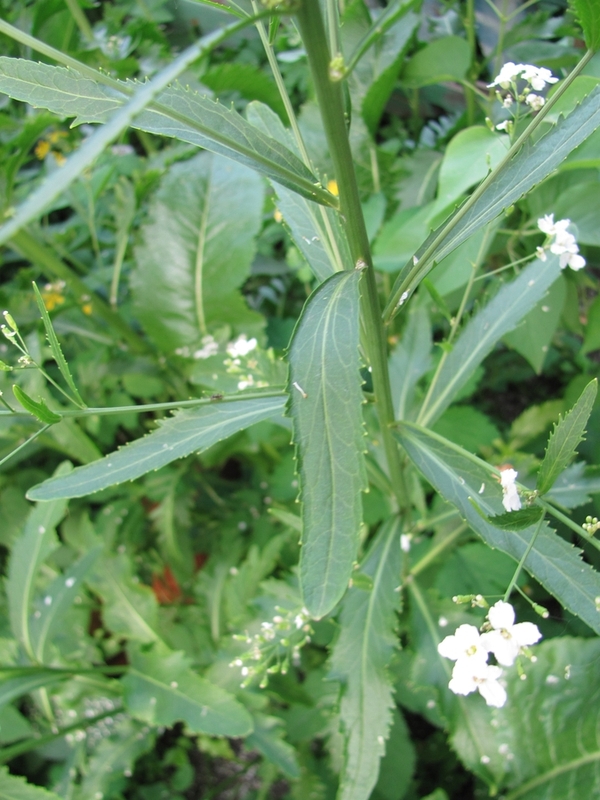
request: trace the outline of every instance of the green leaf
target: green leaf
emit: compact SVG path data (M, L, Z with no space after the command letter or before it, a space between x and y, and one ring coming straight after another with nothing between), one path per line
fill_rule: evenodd
M434 386L420 413L420 421L427 425L437 419L450 404L481 362L491 351L497 342L521 320L545 295L548 289L560 274L558 258L554 255L545 262L537 259L520 273L515 280L503 286L492 300L469 321L457 339L441 368Z
M488 757L486 769L494 778L504 800L577 800L581 798L594 798L600 794L600 779L598 771L600 748L596 734L599 722L600 687L597 676L600 642L596 639L557 637L534 646L536 661L526 666L527 680L521 680L516 667L505 671L508 699L504 707L493 711L494 724L482 731L482 749ZM465 741L466 726L462 723L452 733L452 745L467 768L481 774L482 768L475 763L482 757Z
M296 156L272 138L263 134L247 122L235 111L226 109L217 102L177 85L164 86L173 82L184 67L182 57L193 49L197 59L198 51L196 46L187 50L147 84L130 81L111 81L111 87L103 85L104 79L100 73L98 83L79 74L75 70L41 64L19 59L0 58L0 91L38 107L46 108L62 116L77 116L76 123L116 121L119 114L110 117L122 107L123 120L116 133L111 133L110 140L128 125L145 131L179 139L231 158L257 170L310 199L327 199L329 205L336 206L336 199L321 188L318 180ZM131 114L126 110L130 107L136 111Z
M32 509L28 517L23 532L16 541L11 552L8 568L8 576L6 587L11 628L14 636L23 646L29 657L33 659L34 655L30 637L29 622L30 605L38 570L48 556L58 545L55 532L55 528L64 516L66 509L66 501L59 500L48 504L39 505ZM71 465L65 462L56 472L57 479L67 474Z
M249 101L259 101L266 104L276 113L283 123L287 123L287 112L275 83L264 70L253 64L239 63L223 63L213 67L202 75L201 80L202 84L210 88L218 95L223 92L235 92Z
M422 303L418 305L412 303L408 313L408 320L399 343L389 358L389 366L390 382L396 419L410 418L413 410L415 390L418 382L429 370L431 365L432 333L426 305Z
M297 780L300 776L300 771L294 747L284 740L284 723L278 718L259 713L253 713L253 731L245 740L246 748L259 751L270 763L274 765L289 778Z
M289 407L293 422L301 483L303 533L300 563L300 578L305 606L314 618L322 617L332 609L346 590L357 551L362 510L361 493L366 487L362 414L362 397L359 367L359 283L362 272L354 270L337 273L320 286L309 298L298 323L290 346Z
M230 160L204 152L185 162L172 166L151 201L147 220L141 230L141 243L136 249L136 267L131 278L136 315L150 336L161 349L168 352L184 346L192 348L200 344L201 338L220 325L229 324L235 334L245 333L249 335L259 333L264 323L263 317L248 307L239 289L249 276L256 248L255 238L261 228L264 197L263 182L255 172Z
M333 209L312 203L297 193L274 182L273 188L277 196L277 204L287 227L295 243L305 258L319 282L324 281L335 272L351 266L352 262L349 251L347 238L342 228L339 213ZM246 111L249 122L266 134L272 136L293 152L299 155L296 144L290 132L286 129L273 111L262 104L256 102L249 104Z
M0 767L0 800L60 800L58 795L43 788L29 783L22 777L9 774L7 767Z
M460 81L465 78L471 62L471 50L467 40L456 36L445 36L430 43L416 53L408 62L401 76L401 80L404 85L411 88L416 88L438 83L450 81Z
M214 402L189 411L182 411L169 418L159 421L158 429L98 461L75 469L70 476L52 478L32 488L28 493L29 498L35 500L50 500L69 497L80 497L140 476L157 469L177 459L206 449L221 440L260 421L277 416L283 409L285 398L280 396L262 398L258 397L224 402Z
M600 8L595 0L569 0L579 22L583 30L587 48L591 50L596 51L600 49Z
M538 522L544 514L544 510L538 506L526 508L498 515L488 516L485 518L494 526L502 530L511 531L518 531L523 530Z
M546 496L547 499L569 509L584 505L591 501L590 495L600 493L600 475L597 468L589 468L586 472L586 466L584 462L578 462L570 466L559 476Z
M411 740L411 734L403 717L395 707L392 711L392 725L386 745L386 752L381 761L378 781L369 800L402 800L407 792L411 783L416 760L415 747Z
M28 394L17 385L13 385L13 392L16 399L24 409L33 415L42 422L47 425L51 425L61 421L62 417L49 409L43 399L38 402L33 400Z
M18 698L42 688L64 681L72 677L71 673L54 670L47 670L41 669L31 674L25 674L14 677L14 672L7 672L3 673L0 669L0 707Z
M393 691L387 669L398 643L396 634L397 616L400 599L397 590L401 572L400 521L393 518L383 525L361 564L361 572L373 578L373 588L369 593L354 587L349 589L342 606L339 636L332 650L329 679L342 682L340 716L345 742L345 753L338 800L368 800L377 781L380 760L383 755L392 719Z
M489 465L436 434L407 422L398 423L399 431L398 438L415 465L438 492L449 502L456 506L473 530L479 534L488 545L510 556L517 562L521 559L537 526L532 526L521 531L503 531L484 519L471 503L472 498L488 516L503 512L501 488L493 476L495 472ZM529 573L567 609L581 618L596 632L600 634L600 617L596 605L596 598L600 596L600 575L588 564L582 561L581 552L559 536L544 521L524 566Z
M136 718L149 724L171 726L178 722L184 722L189 732L223 736L244 736L252 731L252 718L246 710L230 693L193 673L183 652L171 652L165 647L155 647L153 651L144 653L141 649L130 649L131 666L122 681L125 692L125 704L131 714Z
M449 143L440 167L438 187L438 200L447 205L461 198L468 189L485 178L491 169L495 168L506 154L507 150L505 137L501 137L484 126L474 126L465 129L456 134Z
M105 557L96 565L93 575L87 578L86 582L102 600L102 619L107 629L114 635L145 643L160 641L160 637L156 631L157 613L157 602L151 588L140 583L137 576L132 576L131 560L124 553L113 557Z
M32 644L38 663L46 663L46 648L57 628L64 623L64 616L73 603L77 591L102 551L102 546L96 546L83 555L81 559L71 566L52 583L44 592L44 599L30 624Z
M53 357L67 385L73 394L75 401L82 407L86 406L80 395L74 382L60 344L55 332L49 315L40 292L35 282L33 282L33 287L37 304L39 309L46 332L47 337Z
M595 378L585 388L574 407L559 421L550 435L544 459L540 467L537 482L537 489L540 494L544 494L549 491L558 477L566 468L574 456L578 446L584 438L587 423L593 407L597 392L598 382Z
M385 313L386 319L395 313L400 299L405 293L412 294L422 279L439 262L486 223L494 219L557 168L566 156L589 136L600 124L600 87L596 87L568 117L560 119L545 136L535 142L528 140L512 159L496 170L490 181L474 201L465 201L470 205L461 207L442 225L431 234L401 271L395 283ZM425 260L422 256L429 250L429 254Z

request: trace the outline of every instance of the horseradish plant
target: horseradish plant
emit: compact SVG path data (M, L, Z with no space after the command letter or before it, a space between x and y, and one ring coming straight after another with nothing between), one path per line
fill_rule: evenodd
M200 202L204 216L192 236L216 236L209 276L197 259L193 281L176 284L159 268L133 276L139 320L172 354L225 365L229 383L197 398L140 407L147 411L178 409L147 435L96 461L59 473L28 490L28 498L37 503L11 553L6 587L13 644L1 691L5 702L33 691L49 710L53 690L70 679L102 681L114 701L91 712L95 725L111 714L126 714L130 727L120 768L134 761L151 731L182 721L192 734L243 737L293 780L300 775L289 747L271 735L255 691L295 666L320 620L334 616L339 629L330 653L328 678L340 684L336 726L330 733L339 753L339 800L367 800L375 788L392 723L397 734L388 741L388 756L409 762L413 755L394 702L394 685L404 705L446 728L464 764L490 786L512 798L560 797L564 781L575 779L589 797L600 790L593 768L599 757L585 685L599 651L594 640L555 639L539 644L541 630L531 621L516 622L511 597L518 592L543 619L549 613L522 589L525 571L564 609L600 634L600 575L551 524L558 520L594 549L597 518L577 526L564 512L591 488L580 466L571 466L596 398L596 381L590 382L550 435L544 459L534 468L490 464L434 430L435 424L473 378L487 354L541 304L563 269L585 268L571 221L546 213L537 223L546 240L515 266L514 275L461 326L477 276L496 235L499 219L562 164L600 125L600 88L578 80L600 45L599 8L590 0L574 2L588 49L575 68L563 77L533 65L505 63L489 85L489 154L482 174L459 187L446 186L429 217L437 225L406 261L386 270L398 273L393 285L377 279L353 151L353 136L375 130L390 91L387 72L376 70L376 58L388 59L393 81L419 20L413 2L394 2L373 20L339 9L334 0L260 6L218 6L237 21L200 39L144 83L114 78L0 21L0 32L59 65L0 57L0 92L79 123L97 124L73 154L19 204L6 209L0 239L31 259L42 258L28 239L27 228L128 128L176 139L206 150L177 168L159 191L139 247L141 263L180 263L165 226L188 226L188 210ZM237 650L225 650L228 678L199 673L156 632L120 561L93 573L104 544L89 533L87 551L51 584L32 615L35 582L52 547L68 502L131 481L187 455L202 452L258 422L292 423L301 515L278 511L280 520L302 535L297 581L255 630L237 630ZM292 335L284 364L258 345L256 319L236 294L241 280L223 269L225 250L244 251L245 238L252 238L265 181L269 183L288 233L312 270L315 284ZM176 82L191 66L247 26L257 26L280 93L287 125L267 105L251 102L245 117ZM54 427L124 409L88 408L66 362L43 296L35 287L37 302L62 383L48 374L10 313L1 331L19 355L2 368L37 367L69 405L34 397L17 385L3 415L30 414L43 424L36 437ZM515 564L500 600L478 592L432 600L420 576L469 529ZM83 583L102 596L108 623L128 641L127 663L90 671L62 656L54 638ZM317 170L302 135L271 44L279 25L295 24L308 62L332 173ZM440 262L474 244L473 269L433 369L431 346L423 288ZM116 312L81 285L80 298L134 350L140 342ZM557 713L556 742L525 759L529 741L516 720L530 714L536 738L551 714ZM573 720L552 705L556 684L571 678L579 745L563 735ZM363 523L363 499L370 486L383 500L376 531ZM398 613L406 597L413 619L403 630L415 649L399 655ZM94 783L85 772L76 796L109 797L105 783ZM249 199L244 209L217 227L235 193ZM396 329L403 333L390 355L389 338ZM380 264L395 256L378 243ZM442 500L429 505L424 492L433 489ZM7 792L20 780L3 774ZM433 540L419 538L425 530L439 530ZM57 732L79 731L79 720Z

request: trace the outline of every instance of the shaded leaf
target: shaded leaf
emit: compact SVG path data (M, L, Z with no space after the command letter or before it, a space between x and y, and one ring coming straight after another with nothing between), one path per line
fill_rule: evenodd
M35 401L22 389L18 385L14 385L13 390L14 396L24 409L33 415L42 422L47 425L51 425L60 422L62 417L50 410L43 399Z
M413 410L415 389L418 382L429 370L431 365L432 336L431 327L427 310L424 304L411 304L408 314L408 321L400 341L389 358L389 369L391 389L396 419L410 418Z
M406 65L401 76L401 80L404 85L411 88L415 88L443 82L460 80L464 79L471 62L471 50L467 40L457 36L445 36L428 44L411 58Z
M361 493L366 487L363 452L365 448L363 437L361 380L359 370L359 283L362 272L354 270L337 273L320 286L309 298L296 328L289 352L289 409L294 423L294 439L297 448L301 486L303 536L300 563L300 578L305 605L313 617L321 617L332 609L346 590L356 555L362 514Z
M283 123L287 122L287 114L279 92L275 83L270 76L257 66L249 63L224 63L216 65L202 75L201 82L216 93L232 91L251 101L259 101L266 104L276 113Z
M0 767L0 796L1 800L60 800L58 795L43 788L29 783L21 776L11 775L6 767Z
M283 739L284 729L282 721L278 718L259 713L253 714L254 728L252 733L246 738L245 743L248 748L259 751L268 761L276 766L289 778L296 779L300 777L300 771L294 747Z
M20 675L14 677L14 671L8 672L3 672L0 668L0 707L9 702L32 692L38 689L62 682L72 677L70 673L56 670L47 670L41 669L34 672Z
M471 504L472 497L487 516L502 513L502 493L499 483L494 479L495 471L484 462L436 434L407 422L398 423L400 442L417 467L437 491L448 501L457 507L463 517L488 545L509 555L519 562L538 526L531 526L521 531L504 531L487 522ZM544 521L524 567L544 588L556 597L564 607L584 620L595 632L600 633L600 617L596 605L596 598L600 596L600 575L588 564L581 560L581 552L556 534Z
M576 452L578 446L584 438L586 426L593 407L597 392L598 380L594 379L587 385L573 408L559 421L550 435L544 459L540 467L537 482L537 489L542 495L549 491L558 477L570 463Z
M566 469L555 481L550 491L546 495L547 499L557 503L565 508L575 508L588 503L591 499L590 495L600 493L600 475L594 467L587 470L584 462L577 462Z
M226 402L215 402L187 411L181 411L173 416L160 421L158 429L98 461L75 469L70 477L52 478L30 489L27 497L36 500L49 500L68 497L80 497L128 480L132 480L182 457L201 451L257 422L276 416L282 411L285 401L283 396L261 398L257 397Z
M485 517L492 525L502 530L511 531L523 530L536 523L541 519L544 514L544 510L538 506L526 508L502 514Z
M586 44L589 50L597 51L600 47L600 7L595 0L569 0L570 4L574 10L578 20L583 30Z
M242 736L252 732L252 718L246 710L230 693L193 673L183 652L172 652L164 647L155 647L153 651L143 653L141 649L130 649L131 666L122 681L125 692L125 705L134 717L149 724L170 726L183 721L190 732L226 736Z
M131 277L136 313L149 335L162 350L171 351L184 346L194 349L205 335L220 325L229 324L235 334L257 334L265 323L262 316L249 309L240 291L241 286L248 277L256 248L255 238L261 226L264 197L263 182L255 172L230 160L204 152L187 161L172 166L151 201L147 221L141 229L141 243L136 249L136 268Z
M355 587L349 589L342 606L339 636L332 650L329 678L342 682L340 713L342 730L345 740L345 753L338 800L368 800L377 781L380 760L383 755L392 719L392 685L386 670L399 643L396 635L397 613L400 602L398 589L402 556L400 545L401 526L399 519L391 519L383 525L367 554L361 563L361 572L373 579L371 592Z

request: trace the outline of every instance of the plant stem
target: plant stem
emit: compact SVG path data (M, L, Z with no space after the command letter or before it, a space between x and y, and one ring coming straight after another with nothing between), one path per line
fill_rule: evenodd
M76 0L65 0L71 14L84 39L85 39L89 42L93 41L93 31L89 22L83 11Z
M364 291L361 301L367 353L370 363L382 437L393 490L400 507L406 504L406 493L403 489L404 481L399 451L389 426L395 421L387 365L386 343L368 237L362 211L345 118L341 85L329 77L330 54L318 0L304 0L296 16L313 79L339 191L340 209L354 266L365 270Z
M508 602L511 593L518 579L526 560L530 553L536 540L544 520L545 516L542 516L539 521L522 557L521 558L513 576L507 588L503 599L505 603Z
M430 549L409 571L409 575L416 576L430 565L440 554L454 543L468 528L467 523L462 523L456 528L441 541Z

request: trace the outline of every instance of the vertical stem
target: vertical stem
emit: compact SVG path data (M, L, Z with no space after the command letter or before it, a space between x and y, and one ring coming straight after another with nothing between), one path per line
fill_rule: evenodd
M471 51L471 63L469 69L469 81L473 84L477 76L476 51L477 45L475 31L475 23L474 0L467 0L465 25L467 38ZM467 114L467 121L470 126L474 125L476 107L474 90L470 87L465 87Z
M341 84L331 80L329 74L330 55L318 0L304 0L297 14L298 25L306 50L333 164L340 197L340 209L354 265L366 267L361 301L367 352L370 363L381 432L393 490L401 507L407 503L399 451L390 427L394 420L393 408L387 363L387 351L368 237L363 216L345 120Z
M503 600L508 603L510 596L525 563L532 549L540 530L545 517L546 516L542 516L539 521L535 530L520 561L510 582L507 588Z

